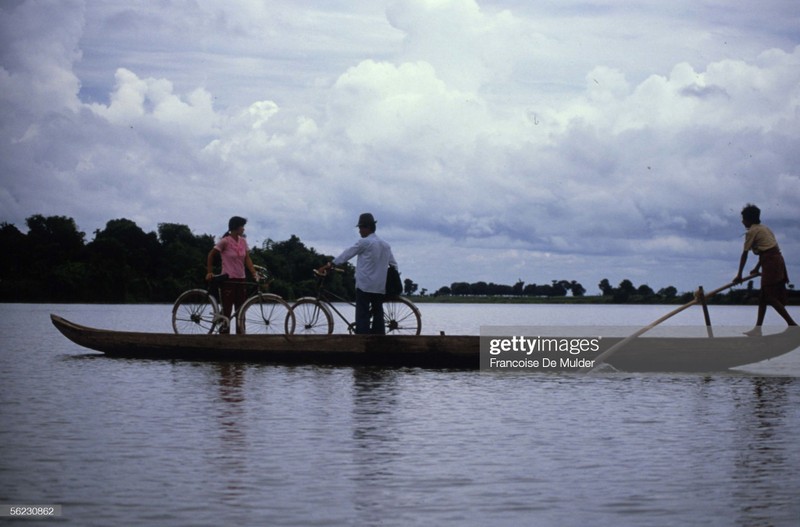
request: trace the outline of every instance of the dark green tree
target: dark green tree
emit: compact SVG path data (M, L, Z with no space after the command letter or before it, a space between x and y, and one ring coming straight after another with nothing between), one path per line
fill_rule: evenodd
M127 219L118 219L107 222L105 229L96 232L94 240L86 246L95 288L103 299L115 302L145 302L151 300L158 285L155 281L155 270L161 262L161 247L157 236L154 232L146 233L132 221Z
M526 296L538 296L537 292L538 288L537 284L533 283L529 284L526 284L523 289L523 295Z
M552 296L565 296L569 290L570 286L570 282L563 280L558 281L554 280L552 282Z
M0 246L11 249L14 257L8 257L0 259L0 279L5 280L11 279L15 276L19 276L24 273L29 264L31 259L30 250L28 246L28 238L15 225L4 222L0 224Z
M418 284L414 283L411 279L406 278L403 281L404 286L403 287L404 294L408 296L412 295L416 292L418 288Z
M471 293L470 289L470 285L466 282L453 282L450 287L451 292L453 295L464 296L468 295Z
M41 288L41 284L44 278L43 276L36 276L31 270L34 254L27 236L20 231L15 225L3 222L0 226L0 246L11 249L11 257L0 258L0 299L4 301L24 301L34 299Z
M208 234L200 235L194 235L186 224L162 223L158 225L158 236L161 247L160 262L156 271L156 276L160 285L156 293L157 301L172 301L184 291L188 289L203 286L206 269L207 256L214 245L214 237Z
M27 257L26 280L34 289L27 292L32 296L28 300L47 301L67 301L76 297L80 298L90 285L84 280L85 274L84 266L85 233L79 231L73 219L62 216L50 216L34 215L25 220L29 230L27 236L27 247L30 253Z
M645 284L641 284L636 290L637 295L645 299L649 298L655 295L655 293L652 288Z
M570 282L570 289L574 297L582 297L586 294L586 289L579 283L574 280Z
M632 282L627 279L623 279L617 288L613 290L613 296L615 302L625 302L629 300L635 293L636 289Z
M484 296L488 294L488 285L485 281L481 281L470 284L469 290L471 295Z
M663 298L669 300L673 299L677 296L678 290L673 286L668 286L663 288L658 291L658 295Z
M291 235L290 239L279 242L269 239L263 243L261 248L252 249L251 254L255 264L266 266L271 280L270 291L287 299L291 300L304 296L314 295L316 291L316 278L313 271L323 264L332 260L332 256L319 254L312 248L306 247L296 235ZM342 272L332 272L325 280L325 285L328 290L344 298L355 299L355 291L354 268L349 263L342 266Z

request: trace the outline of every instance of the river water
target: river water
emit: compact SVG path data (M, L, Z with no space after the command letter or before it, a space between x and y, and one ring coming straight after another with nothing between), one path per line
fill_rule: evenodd
M531 525L552 526L797 526L800 522L800 350L739 372L701 375L603 373L590 375L271 366L259 364L107 359L66 341L48 321L51 311L81 324L112 329L169 331L169 306L5 305L0 306L0 504L60 504L61 517L48 520L2 518L0 522L24 525L297 526ZM672 308L667 306L421 305L424 329L431 333L478 333L481 324L648 324ZM752 324L755 307L713 307L711 316L718 324ZM694 310L669 321L676 324L703 323Z

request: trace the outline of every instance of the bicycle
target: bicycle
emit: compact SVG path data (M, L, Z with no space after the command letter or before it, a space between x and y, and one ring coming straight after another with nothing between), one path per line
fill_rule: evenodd
M350 334L355 333L355 323L348 320L334 304L335 300L346 303L354 308L355 304L328 290L323 286L327 273L320 273L315 268L314 273L317 280L315 296L302 297L295 302L291 308L295 323L295 333L306 334L333 334L334 322L332 311L346 324ZM386 329L386 334L395 335L419 335L421 330L421 315L416 306L409 300L400 296L393 296L386 299L383 304Z
M267 268L255 266L260 279L256 282L245 282L250 288L248 297L239 310L228 318L222 312L218 294L220 284L229 279L227 274L215 275L209 283L207 289L190 289L181 294L174 303L172 311L172 324L174 332L178 334L207 334L227 332L231 323L231 319L235 318L237 333L244 334L290 334L294 332L295 320L290 305L279 296L275 294L260 292L269 285Z

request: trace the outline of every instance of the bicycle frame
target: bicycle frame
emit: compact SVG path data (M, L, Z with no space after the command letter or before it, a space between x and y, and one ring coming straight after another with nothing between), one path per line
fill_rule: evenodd
M267 271L264 267L255 266L259 275L259 281L235 282L247 288L246 300L229 317L222 313L220 287L229 278L227 274L214 275L205 289L192 289L181 294L174 304L172 312L173 328L176 333L228 333L233 319L237 321L236 329L240 333L292 333L294 329L294 317L291 313L291 308L281 297L263 291L263 287L268 286Z
M331 299L327 297L332 297L341 302L346 303L352 306L356 306L354 302L346 299L322 287L318 292L317 298L322 301L332 303Z
M207 290L208 294L216 299L219 306L219 310L215 315L213 321L215 325L220 324L218 331L223 332L229 330L231 321L237 318L241 310L247 301L261 290L261 283L248 281L244 282L238 282L230 281L226 273L221 275L215 275L210 282ZM241 284L247 287L247 293L244 301L238 310L234 304L230 317L223 314L221 286L227 283L234 283Z
M315 269L314 273L317 277L317 285L315 298L334 311L338 317L346 324L350 333L354 332L355 322L351 322L342 312L337 309L330 297L332 297L341 302L349 304L351 307L355 307L355 303L340 296L332 292L325 288L324 282L327 275L318 273ZM339 272L343 272L343 269L334 268L335 271Z
M292 306L292 311L295 318L296 327L304 334L328 334L333 332L335 322L333 313L346 324L349 333L355 333L355 323L350 321L335 305L333 301L340 301L354 307L355 303L340 296L325 288L325 281L327 274L313 270L317 280L315 295L298 298ZM393 296L385 297L383 316L387 334L420 334L421 320L419 311L412 302L400 296Z

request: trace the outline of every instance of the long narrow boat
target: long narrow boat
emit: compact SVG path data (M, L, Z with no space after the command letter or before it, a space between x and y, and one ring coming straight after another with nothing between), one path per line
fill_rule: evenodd
M422 335L410 336L344 335L187 335L104 330L79 325L53 314L51 319L56 328L74 343L112 357L183 360L245 361L287 364L354 365L462 369L479 369L481 363L481 336ZM705 372L720 371L777 357L800 347L800 330L790 328L781 333L760 337L672 338L639 338L631 340L606 359L605 363L620 371L653 372ZM602 349L608 349L623 339L606 338Z

